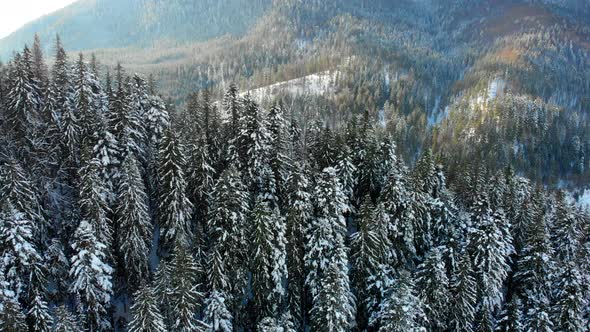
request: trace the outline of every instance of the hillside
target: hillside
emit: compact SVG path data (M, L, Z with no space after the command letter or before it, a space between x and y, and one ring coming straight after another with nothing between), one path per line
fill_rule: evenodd
M311 97L333 123L367 111L374 117L382 117L406 158L412 161L429 146L442 158L451 160L451 168L475 160L493 169L514 165L528 175L549 183L571 180L575 183L587 183L590 151L588 120L590 105L590 7L586 1L466 0L444 1L440 0L400 1L339 0L327 2L310 0L261 1L226 0L216 1L97 0L84 0L35 22L0 42L0 53L12 52L38 31L49 50L54 33L61 33L66 49L95 54L105 68L113 69L119 61L128 71L154 76L164 94L180 105L191 92L207 89L219 99L232 81L244 91L253 90L271 97L288 95L291 90L297 98L305 77L317 77L328 71L340 73L330 83L331 87Z

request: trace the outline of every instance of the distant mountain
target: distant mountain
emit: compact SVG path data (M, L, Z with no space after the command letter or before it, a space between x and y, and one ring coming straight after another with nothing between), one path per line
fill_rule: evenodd
M227 34L241 36L270 6L272 0L100 0L80 0L67 7L32 22L0 41L0 57L7 58L13 50L22 48L23 44L29 42L33 33L38 33L42 40L52 40L58 33L69 50L77 50L124 47L142 47L151 46L158 42L182 43L189 41L202 41Z

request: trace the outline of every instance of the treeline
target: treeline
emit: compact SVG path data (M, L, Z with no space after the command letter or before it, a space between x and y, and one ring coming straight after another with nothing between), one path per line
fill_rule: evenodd
M53 67L46 66L38 42L19 53L3 68L0 95L0 330L5 331L331 331L585 331L588 327L589 215L570 204L563 193L548 192L510 170L490 174L483 165L467 164L448 184L443 168L427 149L411 170L396 152L396 144L368 113L337 127L319 117L305 119L279 102L266 111L232 85L218 103L206 91L189 95L186 108L177 111L158 96L154 83L137 75L127 76L120 65L113 74L100 72L95 59L70 61L58 39Z

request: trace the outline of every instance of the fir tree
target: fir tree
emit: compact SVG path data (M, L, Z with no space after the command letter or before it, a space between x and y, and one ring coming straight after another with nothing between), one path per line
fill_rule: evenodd
M449 326L452 330L457 331L469 332L474 331L474 321L475 317L477 289L476 280L474 276L473 267L469 255L464 253L461 258L458 265L458 270L453 274L450 286L452 296L450 298L449 314L450 322Z
M78 319L63 305L56 308L55 313L55 322L53 331L58 332L80 332L84 330L79 326Z
M149 285L144 285L138 290L136 292L134 296L134 302L131 308L131 321L129 322L127 331L132 332L142 332L146 331L155 332L163 332L167 331L163 317L160 312L156 297L153 291Z
M370 196L367 195L360 209L359 214L358 231L351 236L351 249L352 283L353 287L356 291L358 301L357 322L361 327L366 326L368 319L368 307L366 301L368 296L366 287L369 277L375 274L382 264L386 264L388 259L387 248L387 242L384 242L384 238L379 235L383 233L374 217L374 208L370 200Z
M348 277L345 270L336 262L331 262L325 269L321 282L321 288L318 293L314 296L313 303L313 307L311 311L311 320L314 331L336 331L341 332L348 331L354 319L354 301L350 293Z
M372 325L379 325L379 332L392 332L413 331L418 332L424 329L422 324L425 320L425 317L420 300L414 293L414 286L407 272L403 272L393 288L389 291L381 306L380 311L376 316Z
M128 155L123 164L122 175L119 192L118 202L118 206L116 210L117 221L119 226L118 238L119 252L122 254L129 288L133 289L138 286L149 277L149 257L152 235L152 226L148 208L148 203L142 178L138 167L133 155Z
M288 186L290 195L286 214L287 266L288 281L287 279L288 304L295 322L296 326L301 327L303 323L305 311L305 295L304 291L305 283L305 234L311 220L312 214L311 196L309 192L309 183L306 172L305 166L298 164L288 179Z
M52 323L53 320L50 314L47 302L42 299L38 294L34 299L32 304L28 312L29 330L35 332L47 332L51 331Z
M26 299L20 295L26 294L35 286L39 289L43 289L43 285L33 285L31 280L37 266L41 262L41 258L33 241L34 239L32 227L32 222L21 212L15 209L10 200L6 200L0 207L0 256L4 273L5 280L8 284L11 291L14 292L16 298Z
M18 332L27 331L26 319L24 314L18 302L12 299L2 299L3 304L0 313L0 330L7 332Z
M268 314L277 314L283 302L285 291L283 287L284 281L286 277L285 240L284 220L276 208L272 210L267 202L259 198L252 212L252 223L253 231L251 235L252 242L250 256L252 260L252 286L254 294L254 301L257 308L257 312L263 315Z
M423 263L418 266L416 274L416 283L422 303L424 303L424 310L428 318L428 325L434 330L443 330L447 327L449 302L451 295L449 291L449 282L446 273L446 268L442 256L442 249L438 247L434 247L427 255Z
M247 249L248 244L246 239L247 226L246 219L248 208L247 204L248 198L243 184L240 179L240 174L233 166L224 171L215 186L211 197L207 228L210 245L210 250L208 254L209 270L208 276L209 290L216 290L225 293L228 297L227 304L234 318L234 325L240 325L240 312L247 285Z
M206 331L211 332L229 332L233 331L232 322L232 316L225 303L226 299L225 295L221 292L217 291L212 291L205 301L204 322L211 327Z
M183 153L183 148L180 144L177 136L170 130L168 130L162 142L162 146L159 153L160 159L158 172L161 176L158 213L161 229L161 247L168 248L177 241L190 244L192 234L190 224L190 218L193 207L186 194L187 186L184 170L185 160Z
M204 330L203 325L197 318L196 314L200 307L200 302L202 299L203 295L197 291L198 286L196 278L199 273L197 264L190 253L181 242L177 242L170 264L171 275L169 292L170 306L172 310L173 316L171 320L172 324L170 328L175 331L197 331Z
M70 277L72 281L70 292L75 295L80 302L80 314L84 314L86 317L87 328L91 330L107 330L111 327L108 313L112 291L111 275L113 271L111 267L106 264L106 246L98 241L95 230L92 225L87 220L82 220L74 236L72 264L70 271Z

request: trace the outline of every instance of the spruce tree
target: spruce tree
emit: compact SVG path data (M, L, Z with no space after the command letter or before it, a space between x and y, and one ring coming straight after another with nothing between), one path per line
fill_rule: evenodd
M197 319L197 314L203 297L202 293L198 292L197 276L199 272L197 264L191 254L182 242L177 242L172 257L170 264L170 272L171 270L169 295L170 303L169 303L173 315L170 320L172 324L169 328L175 331L199 331L203 330L204 324Z
M152 288L148 285L144 285L135 292L134 297L134 302L130 309L131 315L131 320L128 325L127 331L132 332L142 332L146 331L155 332L163 332L167 331L164 321L164 319L160 312L156 297Z
M350 293L349 282L346 272L336 261L332 261L326 268L321 279L321 288L317 294L313 297L313 307L311 311L311 323L314 331L323 332L343 332L349 330L354 319L354 300Z
M27 314L29 322L29 330L33 332L47 332L51 331L53 319L50 314L47 302L42 299L38 294L34 299L32 304Z
M75 317L66 307L62 305L55 309L55 322L53 327L55 332L79 332L83 331L78 322L78 317Z
M351 273L352 285L356 292L358 301L357 316L357 323L362 329L368 322L368 308L367 299L369 298L366 287L369 278L376 273L382 264L386 264L388 259L387 244L382 236L384 230L380 229L379 225L375 219L375 209L371 202L370 196L367 194L359 212L358 231L351 236L351 255L350 259L352 269Z
M434 247L426 256L423 263L417 267L416 278L416 283L419 295L424 306L424 311L428 318L428 325L434 330L444 330L447 325L448 318L449 300L451 296L445 263L442 257L442 249L439 247Z
M394 286L387 292L387 296L382 303L379 311L371 325L379 326L379 332L403 332L408 331L415 332L422 331L424 328L422 324L426 318L422 308L423 305L415 294L414 285L408 272L402 272Z
M161 177L159 195L158 215L161 229L161 248L168 249L177 241L187 244L191 243L192 235L190 224L190 219L193 207L187 196L187 183L185 178L184 167L186 165L183 148L178 138L170 128L166 133L163 139L159 155L160 159L158 172Z
M119 229L117 234L119 237L117 241L119 247L118 249L123 258L128 285L133 290L149 277L149 256L151 247L152 233L152 225L149 213L148 204L148 200L142 178L134 156L129 154L123 164L121 181L119 187L118 205L116 211L117 221Z
M283 285L286 278L285 236L284 221L277 208L271 209L267 201L259 198L256 203L252 212L252 227L250 256L252 261L252 286L254 294L254 302L256 306L256 310L261 316L274 314L278 313L284 300L285 292Z
M204 322L210 326L207 330L209 332L233 332L232 316L226 305L226 297L224 293L219 291L212 291L207 298L205 302Z
M449 307L449 326L452 330L457 331L469 332L474 331L474 325L477 296L477 287L472 264L471 259L468 254L463 253L458 264L458 268L452 276L450 286L451 292Z
M23 312L19 303L13 299L3 299L2 307L0 311L0 330L7 332L18 332L27 331L26 318Z
M91 330L107 330L111 328L110 320L108 314L112 292L111 274L113 270L106 262L106 246L97 239L96 232L91 223L86 220L82 220L74 235L74 240L72 247L74 254L72 258L72 263L70 271L70 277L72 281L70 288L70 292L75 295L80 304L79 309L79 313L86 316L86 327Z
M304 315L306 311L305 306L305 234L311 220L313 207L311 201L309 182L304 164L297 163L295 168L288 178L288 192L290 193L286 212L287 268L288 281L287 279L288 304L297 327L303 326Z

